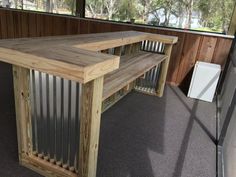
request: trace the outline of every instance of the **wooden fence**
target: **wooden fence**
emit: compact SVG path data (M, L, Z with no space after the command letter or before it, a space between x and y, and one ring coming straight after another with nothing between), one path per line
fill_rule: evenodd
M228 55L232 41L233 40L225 36L191 33L187 31L168 30L138 25L114 23L104 21L85 19L78 18L67 16L53 15L45 13L38 13L27 11L10 10L6 9L0 9L0 39L30 37L52 36L57 35L83 34L88 33L96 33L114 31L120 31L133 30L170 35L177 36L179 39L178 43L174 46L172 54L167 78L167 82L176 85L184 84L184 86L189 86L184 82L189 79L191 75L191 71L196 61L203 61L224 65Z

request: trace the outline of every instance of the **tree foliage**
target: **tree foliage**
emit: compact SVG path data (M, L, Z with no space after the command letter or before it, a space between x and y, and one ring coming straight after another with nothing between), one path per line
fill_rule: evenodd
M118 13L116 14L117 18L119 18L121 20L128 20L126 19L130 20L136 17L137 15L137 13L136 0L128 0L130 1L125 0L121 0L120 2Z
M226 31L230 22L230 21L235 3L235 0L210 0L212 1L204 0L127 0L86 0L86 15L95 18L100 18L112 20L131 21L129 20L135 19L139 23L168 26L192 29L196 28L196 22L198 26L198 28L208 28L214 31Z

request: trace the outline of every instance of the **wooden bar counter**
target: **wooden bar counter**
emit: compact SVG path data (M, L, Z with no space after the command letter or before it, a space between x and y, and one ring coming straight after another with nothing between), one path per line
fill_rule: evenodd
M33 38L28 38L5 40L0 40L0 61L12 64L13 68L15 100L19 158L20 164L29 168L45 176L52 177L96 177L97 158L99 143L100 121L102 112L106 110L113 105L120 99L132 90L156 96L162 96L163 94L172 47L177 41L177 37L131 31L122 32L104 33L80 35Z

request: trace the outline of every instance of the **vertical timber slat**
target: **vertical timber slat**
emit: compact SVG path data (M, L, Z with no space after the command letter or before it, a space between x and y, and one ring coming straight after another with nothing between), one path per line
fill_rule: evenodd
M116 47L114 50L114 55L121 56L121 47Z
M157 96L161 97L163 96L165 84L168 70L169 63L170 61L171 53L173 45L166 45L164 51L165 55L166 55L169 57L163 62L162 63L160 77L157 89Z
M231 19L228 32L226 33L229 35L234 35L236 31L236 7L234 7L233 13Z
M28 154L32 153L32 149L31 126L31 116L29 98L30 90L29 92L30 86L29 84L30 80L30 73L29 69L24 68L17 66L13 65L13 70L14 88L15 100L16 120L17 129L19 158L20 163L22 163L22 154L28 155Z
M87 83L82 86L82 96L80 120L80 143L79 152L80 150L79 157L79 177L96 177L97 158L98 152L98 148L100 127L101 111L102 103L103 83L104 77L100 77L96 79Z

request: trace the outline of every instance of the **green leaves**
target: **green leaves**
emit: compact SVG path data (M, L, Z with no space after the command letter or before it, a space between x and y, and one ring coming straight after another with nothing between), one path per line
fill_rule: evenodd
M135 18L135 22L147 24L169 26L180 28L189 28L199 30L203 30L221 32L226 31L229 25L235 4L235 0L171 0L86 0L86 15L90 17L121 21L125 21L129 22Z

